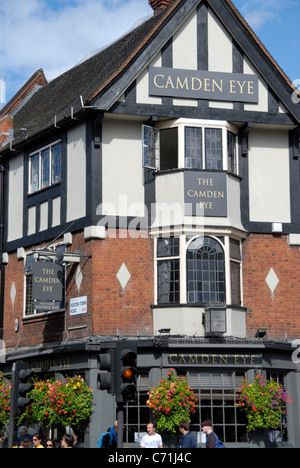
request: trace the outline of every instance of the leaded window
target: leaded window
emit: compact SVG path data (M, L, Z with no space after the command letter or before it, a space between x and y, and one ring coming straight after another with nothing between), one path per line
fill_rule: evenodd
M213 128L205 128L205 169L223 170L223 162L222 139L222 130Z
M57 142L51 145L50 145L31 155L29 159L29 193L33 193L59 183L61 179L61 142Z
M157 264L158 280L158 303L163 304L179 303L180 299L180 263L179 258L174 258L179 256L179 238L162 238L157 240L157 257L160 259ZM162 257L166 257L163 260Z
M198 237L190 243L187 252L187 303L218 304L223 304L226 302L225 293L225 260L223 246L216 240L209 237Z

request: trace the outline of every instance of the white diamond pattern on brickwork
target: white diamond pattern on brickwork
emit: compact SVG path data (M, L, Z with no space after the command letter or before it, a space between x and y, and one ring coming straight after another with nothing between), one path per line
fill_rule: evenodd
M271 268L266 278L266 282L272 294L274 293L278 285L279 281L279 279L276 274L272 267Z
M118 272L116 276L117 276L118 281L119 281L122 288L125 289L127 285L129 280L130 280L131 276L125 264L123 263Z

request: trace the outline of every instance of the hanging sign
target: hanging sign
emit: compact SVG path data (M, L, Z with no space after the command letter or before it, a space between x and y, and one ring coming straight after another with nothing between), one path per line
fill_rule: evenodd
M255 75L202 71L154 67L150 67L149 72L149 94L153 96L161 96L176 98L199 99L235 102L258 103L258 77Z
M34 309L42 311L52 311L61 309L61 303L63 299L63 288L64 266L51 262L35 262L33 266L32 289L32 299L34 302Z

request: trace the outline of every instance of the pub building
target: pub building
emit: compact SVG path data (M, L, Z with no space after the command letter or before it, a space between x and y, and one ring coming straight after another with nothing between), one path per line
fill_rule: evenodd
M88 430L81 436L84 447L95 447L100 434L112 425L116 416L115 397L97 388L98 354L115 346L117 340L136 340L138 352L138 402L126 406L124 440L127 446L135 445L151 414L146 404L148 387L155 386L171 367L180 375L186 375L200 402L190 426L201 444L201 421L211 418L215 431L229 448L262 445L300 447L300 317L300 240L299 165L300 109L298 92L230 0L149 0L154 14L117 41L48 83L40 69L0 112L1 204L0 234L1 254L0 338L6 351L0 369L9 377L14 363L22 359L42 378L52 376L59 378L80 374L94 391L94 410ZM267 440L252 440L247 433L245 419L238 405L238 392L245 378L252 380L257 373L277 380L294 400L277 430L269 432Z

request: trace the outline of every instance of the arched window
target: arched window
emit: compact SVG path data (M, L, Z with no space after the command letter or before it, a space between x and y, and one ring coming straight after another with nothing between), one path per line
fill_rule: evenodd
M225 266L224 251L220 243L215 239L208 237L198 237L191 242L187 250L187 303L200 303L212 305L221 304L225 304Z

